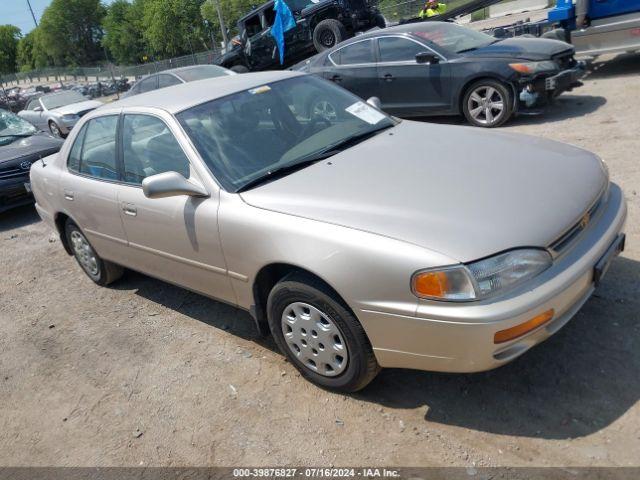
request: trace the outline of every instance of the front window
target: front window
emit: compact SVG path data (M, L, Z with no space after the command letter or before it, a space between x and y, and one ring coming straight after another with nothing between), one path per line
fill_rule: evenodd
M44 96L40 99L46 109L50 110L67 105L86 101L85 97L79 93L74 91L65 91L49 96Z
M493 37L488 35L453 23L437 22L424 26L422 30L410 32L414 35L449 53L461 53L473 50L487 46L498 41Z
M18 136L29 136L34 134L37 130L33 125L14 114L10 112L0 109L0 138L4 138Z
M334 153L396 124L394 120L350 93L334 85L313 77L296 77L260 86L208 102L188 109L178 114L178 119L209 168L225 189L234 192L241 191L283 169L305 165L317 158Z
M378 41L380 57L380 62L397 62L416 61L416 55L426 51L425 47L411 40L398 37L380 37Z

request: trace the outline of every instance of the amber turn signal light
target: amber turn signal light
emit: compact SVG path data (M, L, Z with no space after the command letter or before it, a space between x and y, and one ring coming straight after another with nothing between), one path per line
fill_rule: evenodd
M496 332L494 336L494 343L497 344L506 342L520 337L543 325L548 322L553 318L555 313L554 309L550 309L541 314L534 317L526 322L507 329Z
M441 271L435 271L433 272L425 272L416 276L414 282L414 288L417 293L425 297L444 298L449 290L449 285L448 278L445 272Z

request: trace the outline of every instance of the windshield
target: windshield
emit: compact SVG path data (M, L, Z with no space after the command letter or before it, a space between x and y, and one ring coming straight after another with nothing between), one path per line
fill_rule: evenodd
M195 67L182 70L175 73L185 81L188 82L234 74L232 72L222 67L211 65L203 65Z
M370 106L354 95L332 84L311 76L292 78L260 86L208 102L186 110L176 116L212 172L225 189L235 192L276 170L293 166L297 163L308 162L310 158L352 139L365 138L367 134L393 126L396 122L385 114Z
M65 91L52 95L48 95L41 97L41 101L48 110L75 103L82 102L87 100L84 96L77 92L73 91Z
M429 42L440 49L450 53L460 53L487 46L495 42L496 38L480 32L452 23L431 23L424 25L423 29L417 31L413 31L412 34Z
M26 136L34 134L38 130L31 124L14 114L4 110L0 110L0 137L21 136Z

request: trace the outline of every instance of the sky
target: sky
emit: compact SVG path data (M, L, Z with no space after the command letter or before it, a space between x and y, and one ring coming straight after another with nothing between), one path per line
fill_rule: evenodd
M20 28L24 35L34 28L34 23L28 7L27 0L0 0L0 25L5 24L11 24ZM51 3L51 0L30 0L37 21L39 22L41 16L46 7ZM102 0L106 4L111 3L112 0Z

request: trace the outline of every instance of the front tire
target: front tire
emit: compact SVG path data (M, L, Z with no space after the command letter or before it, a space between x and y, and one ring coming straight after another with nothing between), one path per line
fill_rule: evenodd
M288 359L306 379L324 388L342 392L354 392L360 390L370 383L380 370L374 355L371 345L360 323L334 292L322 282L310 276L302 274L294 274L287 277L274 286L268 297L267 308L269 327L278 347Z
M238 64L231 67L230 70L235 72L239 74L247 73L250 71L249 70L246 66Z
M346 38L346 29L342 23L335 19L326 19L319 22L313 30L313 42L317 52L321 52L335 46Z
M120 266L107 261L100 258L86 238L84 234L74 222L68 220L65 227L65 232L66 238L76 260L85 273L97 284L101 286L105 286L120 278L123 273L123 268Z
M50 133L55 137L60 138L64 138L64 136L61 131L59 126L53 121L49 121L48 127L49 126Z
M497 127L505 123L512 116L513 110L513 101L510 88L506 85L498 81L490 79L483 79L471 85L467 90L463 98L462 109L467 120L471 125L487 128L492 128Z

